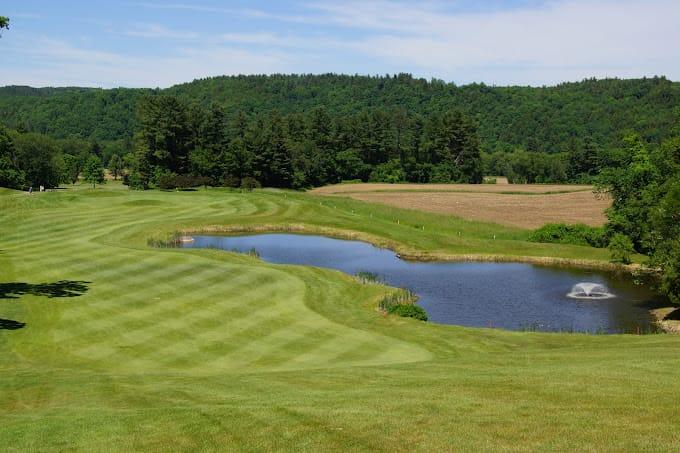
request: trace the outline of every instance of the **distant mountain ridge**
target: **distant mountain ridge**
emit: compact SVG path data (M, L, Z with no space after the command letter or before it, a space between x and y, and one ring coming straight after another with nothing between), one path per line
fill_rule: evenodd
M569 150L574 142L589 137L602 146L616 145L627 131L636 131L649 141L657 143L669 135L680 103L680 84L661 77L634 79L590 79L547 87L501 87L475 83L461 86L441 81L415 78L408 74L375 77L328 74L316 75L273 75L224 76L199 79L165 89L125 88L108 89L75 87L41 88L10 86L0 88L0 122L11 128L44 133L59 137L72 136L102 140L111 140L132 136L136 127L135 109L139 96L151 93L170 94L205 105L215 102L221 104L229 116L240 110L251 115L276 109L284 114L304 112L323 105L333 116L351 114L367 109L387 109L404 108L409 115L423 115L448 109L459 109L477 119L483 149L488 151L521 147L533 151L559 152Z

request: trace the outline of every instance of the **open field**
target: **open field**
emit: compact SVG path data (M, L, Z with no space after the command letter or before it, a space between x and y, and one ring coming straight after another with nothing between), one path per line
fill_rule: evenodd
M606 222L604 211L611 203L606 197L594 194L591 186L559 185L519 185L411 184L369 184L350 184L330 186L314 189L313 193L323 195L343 195L359 200L384 204L407 209L418 209L436 213L452 215L472 220L491 222L522 228L536 228L548 223L582 223L593 226L599 226Z
M300 227L353 232L419 253L512 255L607 260L606 251L586 247L527 243L525 230L338 198L265 190L244 194L215 189L192 192L129 192L110 182L105 189L82 189L32 195L9 191L0 191L0 444L6 450L150 451L235 449L316 451L326 449L410 451L415 450L680 450L678 383L680 376L680 335L610 336L527 333L445 326L379 315L374 306L388 288L361 284L346 275L330 270L268 264L248 256L212 250L151 249L145 241L179 229Z
M486 193L498 193L513 194L517 193L536 194L543 194L577 192L592 192L593 187L588 185L554 184L442 184L418 184L360 183L355 184L342 184L330 185L313 189L311 193L322 194L333 194L375 192L463 192Z

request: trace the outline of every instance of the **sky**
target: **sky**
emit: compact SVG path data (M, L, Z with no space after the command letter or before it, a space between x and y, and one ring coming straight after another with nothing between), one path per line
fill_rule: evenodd
M481 82L491 85L548 85L594 77L628 78L659 75L680 81L680 0L498 0L482 1L462 0L440 1L359 0L243 1L186 0L168 1L58 1L2 0L0 15L10 17L10 30L3 30L0 39L0 85L126 87L166 87L204 77L221 75L287 73L335 73L373 75L405 72L428 79L435 78L458 84Z

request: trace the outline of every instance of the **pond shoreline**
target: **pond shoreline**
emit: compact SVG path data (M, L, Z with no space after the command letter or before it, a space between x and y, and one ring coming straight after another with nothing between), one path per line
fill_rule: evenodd
M435 252L428 252L412 249L401 243L366 233L354 230L348 230L305 224L257 224L255 225L213 225L196 228L187 228L180 231L181 235L204 234L235 235L246 233L262 234L269 233L317 234L337 239L358 240L365 242L380 248L389 249L396 253L400 259L415 262L487 262L532 264L545 266L609 271L637 276L656 277L657 271L639 264L631 264L627 265L587 259L576 259L542 256L510 255L478 254L458 254Z
M651 309L650 312L655 319L656 325L667 334L680 334L680 319L667 319L668 315L680 309L680 308L673 306Z
M571 266L557 266L550 260L527 262L505 257L501 260L494 256L454 255L454 259L442 260L432 254L425 255L428 259L409 260L393 250L402 250L393 243L361 233L307 225L209 225L182 231L195 236L191 248L212 248L235 251L254 250L267 262L332 268L350 275L363 271L381 275L390 286L407 288L419 295L434 322L472 327L494 326L509 330L530 330L619 333L660 332L647 304L656 306L648 289L635 289L637 281L629 277L627 272L612 272L609 266L586 270ZM594 281L615 289L616 301L594 304L565 300L565 294L576 284L584 281ZM489 286L489 278L499 284Z

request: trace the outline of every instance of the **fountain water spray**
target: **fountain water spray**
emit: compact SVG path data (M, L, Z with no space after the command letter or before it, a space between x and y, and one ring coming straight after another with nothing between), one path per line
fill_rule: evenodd
M582 282L576 284L572 287L571 292L567 294L567 297L582 299L605 299L614 297L614 294L610 293L607 287L603 284L588 282Z

